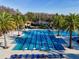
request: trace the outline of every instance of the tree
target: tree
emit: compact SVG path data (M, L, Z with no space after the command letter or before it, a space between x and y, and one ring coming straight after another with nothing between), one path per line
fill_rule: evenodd
M72 34L75 29L77 29L77 25L78 25L76 20L78 19L76 14L71 14L71 12L69 16L66 16L66 19L64 25L66 27L63 27L67 29L68 32L69 30L70 35L69 48L73 48L72 45Z
M14 21L16 24L18 32L18 36L19 34L19 29L22 28L23 24L24 26L23 17L19 11L17 9L17 11L16 15L13 15Z
M12 18L11 14L7 13L8 12L3 12L1 13L0 14L0 32L1 30L4 35L4 48L8 48L7 47L6 34L9 30L12 30L16 28L15 22L13 22L13 18Z
M29 12L26 14L28 20L31 21L33 20L34 14L35 13Z
M62 25L64 21L64 17L60 15L56 14L57 15L53 16L53 25L56 30L57 28L58 33L57 36L61 35L59 33L62 28L63 25Z
M79 14L77 14L76 17L77 18L76 21L76 25L78 32L78 40L79 38Z

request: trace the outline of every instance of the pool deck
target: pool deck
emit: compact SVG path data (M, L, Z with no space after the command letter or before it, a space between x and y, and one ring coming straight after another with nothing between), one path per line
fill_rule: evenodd
M15 35L16 36L17 35L17 31L13 31L9 33L8 33L6 37L7 37L7 40L8 44L7 45L11 48L5 49L0 48L0 59L5 59L6 57L10 57L10 55L15 54L48 54L48 52L46 51L42 51L34 50L30 51L32 50L18 50L20 51L16 50L12 50L12 49L15 45L16 44L11 44L13 40L11 37L8 36L14 36ZM79 55L79 50L71 49L69 49L65 47L65 49L63 53L66 54L75 54ZM3 37L4 36L0 37L0 42L3 42Z
M18 31L13 31L11 32L6 35L7 40L8 44L7 42L8 47L11 47L7 49L2 49L0 46L0 59L4 59L6 57L10 57L10 55L15 54L48 54L48 52L35 50L12 50L12 48L17 44L12 44L13 40L14 39L9 36L16 36L18 33ZM0 38L0 42L4 42L4 37L2 35ZM27 31L28 31L28 30L27 29ZM2 45L3 45L3 44L2 43Z

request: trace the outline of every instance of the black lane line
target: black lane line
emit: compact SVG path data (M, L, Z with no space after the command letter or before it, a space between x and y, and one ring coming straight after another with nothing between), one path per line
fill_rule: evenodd
M28 44L27 42L29 38L27 38L29 37L25 38L25 42L23 43L23 47L27 46L25 45ZM29 36L31 36L31 34L33 33L29 32ZM28 33L27 32L27 34L28 34Z
M24 46L27 42L27 39L30 39L28 38L29 37L25 38L25 40L23 44L23 48ZM29 33L29 36L31 36L31 32L26 32L28 33L27 34Z
M40 32L38 38L39 36L39 43L38 44L40 48L38 49L41 50L41 35Z
M36 40L37 32L35 30L34 34L35 33L33 41L34 46L33 44L33 48L36 48L36 42L37 38Z
M28 46L28 50L32 41L32 37L34 36L34 32L32 32L30 41Z
M36 32L36 36L35 45L36 50L37 48L36 49L37 42L37 38L38 32Z
M42 46L44 46L44 43L43 42L44 42L44 39L45 39L42 33ZM43 33L43 32L42 32Z
M27 38L22 39L24 40L24 41L21 48L22 48L23 51L23 48L26 42Z
M40 33L40 36L41 46L42 48L42 35ZM41 48L40 49L41 51Z
M55 45L53 42L55 41L52 41L51 36L50 38L51 39L53 46L54 44L54 47L56 50Z
M45 45L45 50L46 48L46 41L44 32L43 31L43 35L42 35L44 43L42 44Z
M45 33L45 37L47 44L49 50L48 40L47 42L46 34Z

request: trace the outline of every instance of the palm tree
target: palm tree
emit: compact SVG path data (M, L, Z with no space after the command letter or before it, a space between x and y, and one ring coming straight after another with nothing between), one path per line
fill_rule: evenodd
M77 14L76 17L77 17L76 21L76 25L78 32L78 40L79 38L79 14Z
M15 23L14 21L13 23L13 19L11 15L12 14L10 14L6 12L2 12L1 14L0 12L0 32L1 30L4 35L4 48L8 48L7 47L6 34L9 30L12 30L16 28Z
M21 15L21 17L23 21L23 27L25 31L25 25L27 21L27 16L23 15Z
M22 28L23 24L24 26L23 17L19 11L17 9L17 11L16 15L13 15L14 21L16 24L18 32L18 36L19 34L19 29Z
M34 14L35 13L29 12L26 14L24 15L26 15L28 20L31 21L33 20Z
M54 28L58 30L58 32L57 36L61 35L59 34L61 29L63 25L62 25L64 21L64 17L61 15L56 14L53 18L53 24Z
M71 14L68 16L66 16L66 19L64 24L67 30L68 32L69 30L70 35L69 48L73 48L72 45L72 33L76 28L77 30L77 26L78 24L76 20L78 19L78 18L76 14Z

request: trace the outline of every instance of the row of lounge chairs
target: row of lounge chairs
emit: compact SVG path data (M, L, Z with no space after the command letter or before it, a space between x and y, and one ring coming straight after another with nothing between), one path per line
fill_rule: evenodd
M17 55L19 54L13 54L15 55L11 55L10 58L6 58L9 59L67 59L61 54L58 55L54 54L46 54L48 55L42 54L33 54L29 55L31 54L27 54L23 55L25 54L21 54Z

